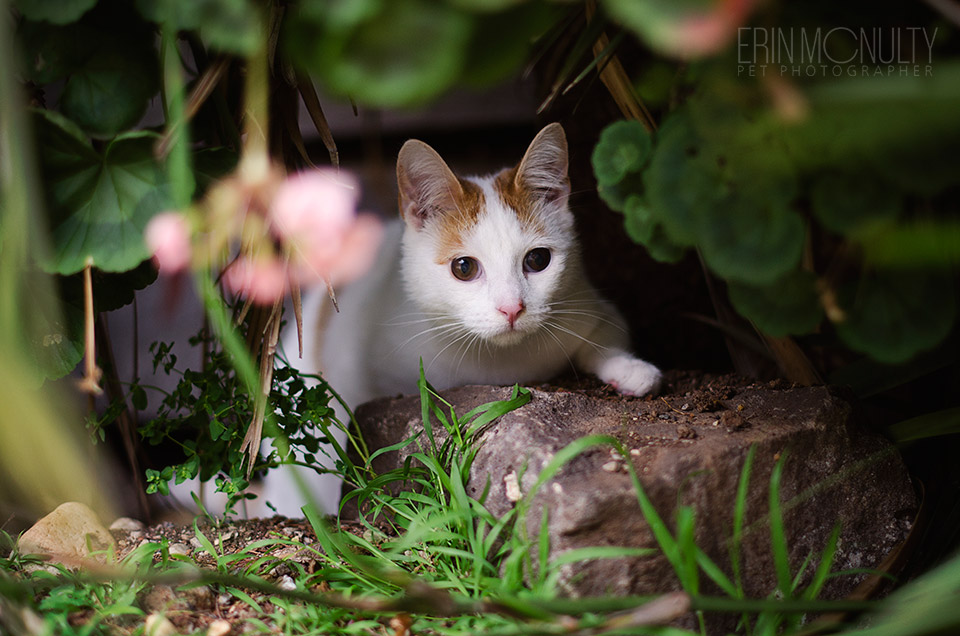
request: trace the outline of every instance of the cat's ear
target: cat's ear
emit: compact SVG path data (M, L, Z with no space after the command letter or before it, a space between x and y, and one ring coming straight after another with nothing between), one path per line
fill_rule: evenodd
M564 130L559 123L550 123L539 132L529 146L517 169L514 180L516 186L536 193L551 202L564 200L569 194L570 188L568 173L568 147Z
M417 140L407 140L400 150L397 163L397 176L399 191L399 203L400 213L407 223L418 229L433 215L455 208L457 200L464 195L460 182L437 152L424 142Z

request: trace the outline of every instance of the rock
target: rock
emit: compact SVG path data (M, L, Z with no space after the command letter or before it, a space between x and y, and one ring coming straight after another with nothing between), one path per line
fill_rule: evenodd
M207 636L225 636L231 632L231 623L223 619L218 619L211 622L208 627L206 632Z
M130 531L128 532L143 531L145 528L145 524L139 520L128 517L119 517L110 524L109 530L114 531Z
M169 555L188 556L191 552L191 548L187 544L181 543L174 543L169 545L168 550Z
M658 514L673 531L679 505L693 507L696 544L731 577L730 543L738 484L750 447L757 447L748 489L741 555L744 588L749 597L764 598L777 587L769 529L770 476L779 458L784 461L779 491L794 574L809 554L820 555L836 523L842 528L833 570L874 567L907 536L917 504L907 472L893 446L856 423L850 403L826 387L797 388L739 387L694 392L687 397L650 400L591 396L579 392L534 390L532 402L503 416L480 434L480 447L472 466L467 493L477 499L489 488L485 505L494 515L501 516L517 505L518 491L528 496L540 472L561 448L586 435L610 435L628 449L627 457L610 454L609 446L593 447L570 460L532 499L527 517L529 531L536 537L544 506L548 506L551 556L589 546L657 547L657 543L643 517L627 466L631 463ZM664 556L596 560L562 565L561 585L572 596L666 593L680 588L679 581ZM394 444L422 430L419 397L376 400L357 409L358 424L371 450ZM461 416L480 404L509 398L509 388L472 386L441 393ZM373 463L378 474L400 467L410 454L419 450L416 443L379 456ZM859 580L854 576L833 577L821 596L837 598L849 592ZM438 445L448 436L440 425L433 423ZM700 576L707 593L719 593L704 575ZM425 434L418 441L428 448Z
M20 537L18 544L21 552L49 556L51 562L74 568L78 567L89 561L102 564L106 562L106 552L114 544L114 540L108 529L104 527L96 513L85 504L74 502L68 502L62 504L37 522Z
M171 621L162 615L158 614L151 614L146 617L144 632L146 636L174 636L178 633L176 628Z

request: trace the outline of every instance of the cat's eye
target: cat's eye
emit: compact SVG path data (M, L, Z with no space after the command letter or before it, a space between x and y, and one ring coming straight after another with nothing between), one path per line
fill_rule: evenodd
M551 253L549 249L545 248L535 248L526 254L523 261L523 267L525 272L539 272L544 270L549 265L551 258Z
M470 281L474 279L479 275L480 269L479 263L475 258L469 257L460 257L453 260L451 264L451 269L454 276L461 281Z

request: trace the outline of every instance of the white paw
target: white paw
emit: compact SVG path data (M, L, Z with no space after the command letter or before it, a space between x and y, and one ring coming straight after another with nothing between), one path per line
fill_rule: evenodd
M660 388L662 380L662 375L659 369L650 363L626 354L620 354L604 360L600 365L597 371L597 375L602 381L612 385L622 394L637 396L641 396L651 393L656 393Z

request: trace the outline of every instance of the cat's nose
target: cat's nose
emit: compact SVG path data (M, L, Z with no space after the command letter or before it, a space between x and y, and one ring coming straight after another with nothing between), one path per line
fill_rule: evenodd
M511 302L498 305L497 310L506 317L511 328L513 328L515 322L525 309L525 305L522 300L519 299Z

